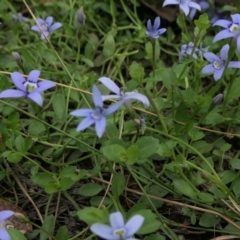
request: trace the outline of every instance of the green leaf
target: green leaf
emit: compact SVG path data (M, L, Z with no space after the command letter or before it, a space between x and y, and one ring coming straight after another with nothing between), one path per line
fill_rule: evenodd
M69 233L68 230L66 226L61 226L58 230L56 235L56 239L59 240L64 240L69 239L70 235L69 237Z
M240 170L240 159L236 158L232 158L232 160L231 158L229 162L230 164L233 169Z
M177 110L175 116L175 120L186 123L190 121L190 118L188 108L184 102L182 101L177 108Z
M54 181L53 175L47 174L49 173L39 172L41 173L37 173L31 177L31 179L33 182L34 183L39 185L40 186L44 187L48 185L51 181Z
M198 20L194 20L194 24L201 30L205 30L209 28L211 25L209 21L207 13L203 13L205 14L200 15Z
M60 189L60 188L59 184L55 183L49 183L44 189L46 193L51 194L58 192Z
M84 209L77 211L77 215L79 218L79 219L83 221L89 225L90 225L97 222L102 223L103 223L107 224L109 221L109 214L107 209L106 208L100 209L93 207L85 207Z
M44 124L36 120L32 120L29 126L28 131L30 135L37 136L43 133L46 129Z
M212 214L208 213L203 213L201 217L200 216L199 224L200 226L207 227L213 227L217 225L221 220L222 219Z
M138 81L138 82L142 80L143 79L145 74L144 69L140 64L134 61L133 61L129 68L129 73L132 79Z
M27 240L25 236L22 234L24 233L22 233L18 230L13 228L9 228L11 229L8 229L8 232L12 240Z
M105 197L103 202L102 203L103 196L94 196L96 197L92 197L90 200L90 202L91 206L98 207L100 204L101 203L106 206L107 205L113 204L112 203L112 199L108 198L110 197Z
M62 119L64 115L66 108L66 101L64 95L60 93L58 93L54 95L52 103L53 104L53 108L54 112L56 115L58 119Z
M154 234L152 234L144 238L144 240L166 240L166 237L162 235L161 235L158 233Z
M239 198L240 196L240 186L239 188L240 184L240 178L238 178L234 184L233 187L233 191L236 196L236 198Z
M177 86L178 84L178 77L177 79L176 74L172 68L160 68L155 71L155 77L156 81L162 80L163 84L167 89L172 91L172 86Z
M239 236L239 229L238 229L231 224L228 224L224 229L224 231L228 232L232 232L230 233L235 234ZM240 226L240 222L235 222L236 225Z
M162 198L162 197L166 196L169 192L165 189L157 185L153 185L151 186L147 189L147 193L150 195L154 195L154 196ZM151 200L155 207L157 208L161 207L164 203L163 202L158 200L153 199ZM148 200L146 196L142 196L142 198L141 202L148 204L149 204Z
M54 223L54 216L52 215L48 215L50 216L45 217L42 227L45 231L40 231L40 240L45 240L50 236L48 235L51 234L52 234ZM45 232L48 232L50 234L48 234Z
M10 128L16 129L16 128L18 125L20 121L19 120L19 113L16 111L14 111L10 113L8 117L8 124L12 127Z
M202 140L198 141L194 141L196 142L192 143L192 147L199 151L201 154L208 153L211 151L213 146L211 145L213 144L209 144L205 141ZM189 153L196 154L193 150L189 149L189 151L188 149Z
M219 175L221 179L224 184L227 184L231 182L235 179L236 175L236 172L231 170L226 170L221 173L219 173Z
M25 152L26 152L32 147L33 141L31 137L26 137L24 140Z
M79 188L78 192L80 195L88 197L97 195L99 192L103 190L102 186L98 184L94 183L88 183L86 184L85 184L81 187Z
M221 199L223 198L224 199L226 197L222 191L216 186L212 186L207 190L210 192L214 194L215 198L217 197Z
M120 162L122 161L122 157L126 154L126 152L125 148L117 144L111 144L113 145L108 145L101 148L101 150L103 154L109 161Z
M139 151L139 160L145 160L151 156L155 153L157 152L159 145L159 140L150 136L145 136L147 137L142 137L135 143L138 145Z
M161 225L159 221L157 220L155 215L152 211L147 209L145 209L138 211L136 214L142 215L144 218L144 222L142 226L137 232L139 234L146 234L151 233L159 229ZM127 214L128 219L134 215Z
M69 189L74 185L76 181L75 181L70 177L62 177L59 182L60 188L60 190L65 191Z
M103 55L108 58L109 57L113 56L115 51L115 43L114 36L110 33L109 33L106 38L103 45Z
M235 99L239 97L240 97L240 77L239 77L234 80L236 81L233 81L232 86L230 89L228 96L229 96L229 99Z
M18 152L23 153L25 152L25 143L24 138L20 135L18 135L15 140L15 145Z
M137 145L135 144L131 145L127 150L125 156L126 154L126 158L125 162L130 165L131 165L137 162L137 161L139 157L139 149Z
M174 187L177 191L178 192L182 193L182 194L187 196L191 198L192 199L196 199L196 193L189 184L189 183L182 179L174 179L173 182Z
M18 153L14 152L16 153L12 153L7 156L7 160L12 163L17 163L21 161L22 160L22 156Z
M198 197L202 200L207 203L210 203L214 201L214 199L213 195L208 193L202 192L198 192Z
M123 174L119 172L115 176L114 174L112 185L112 190L114 198L117 199L123 192L125 188L125 179Z

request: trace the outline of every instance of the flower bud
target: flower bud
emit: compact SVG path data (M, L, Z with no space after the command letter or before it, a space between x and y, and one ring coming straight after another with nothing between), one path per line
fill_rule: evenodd
M80 8L77 13L77 22L79 26L79 27L83 27L85 22L85 16L82 8Z
M30 221L24 214L17 212L15 213L15 217L16 217L22 221L25 222L30 222Z
M21 67L22 65L23 67L23 62L18 52L12 52L12 55L17 64Z
M223 94L219 93L221 94L216 95L213 99L212 104L216 106L217 105L221 104L223 100Z

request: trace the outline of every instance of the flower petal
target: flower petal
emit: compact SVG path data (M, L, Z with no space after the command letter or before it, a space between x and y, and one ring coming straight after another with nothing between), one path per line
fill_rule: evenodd
M90 116L88 117L87 117L81 121L79 125L77 127L76 131L79 132L86 129L87 128L93 124L94 124L95 120L96 119L94 119Z
M70 115L80 117L86 117L92 114L93 112L94 114L94 110L90 109L77 109L79 110L75 110L71 112L70 111Z
M27 79L29 82L36 83L38 80L39 76L41 72L38 70L32 70L29 74Z
M11 240L10 236L7 231L8 230L6 230L2 228L0 228L0 235L2 240Z
M150 21L150 18L147 22L147 27L148 31L152 31L151 19Z
M213 25L214 26L220 26L225 28L229 28L230 25L231 27L231 22L227 20L225 20L219 19L221 20L217 20Z
M239 54L240 52L240 36L238 36L237 39L237 48Z
M191 0L188 4L189 7L196 9L200 11L201 11L201 6L198 4L194 2L191 2Z
M48 37L49 36L49 32L48 31L44 31L44 34L41 34L41 39L44 40L46 39L46 37ZM45 36L44 35L45 34ZM47 36L45 37L45 36Z
M101 94L98 88L94 85L92 89L92 97L95 107L99 107L102 108L103 106L103 102Z
M228 55L229 49L230 48L228 44L227 44L223 46L220 51L220 56L222 60L227 60L228 59Z
M31 30L38 32L41 32L40 28L36 25L34 26L33 27L32 25Z
M182 11L183 11L186 16L188 15L190 10L188 6L181 4L179 6Z
M233 61L229 62L228 68L240 68L240 62L238 61Z
M106 121L105 117L102 117L96 121L95 124L95 130L98 137L101 138L105 130L106 126Z
M191 19L193 19L195 15L197 10L195 8L191 8L190 10L189 17Z
M56 86L56 85L57 84L52 81L48 80L43 80L45 81L42 81L38 83L38 87L33 91L36 92L42 92L46 90Z
M102 96L102 98L103 102L104 101L108 99L118 99L121 97L118 95L106 95Z
M114 83L115 82L110 79L111 78L104 77L100 77L102 78L97 79L110 90L116 94L119 95L120 93L120 88Z
M36 92L32 92L28 94L27 97L36 103L40 106L44 105L43 104L43 99L40 93Z
M213 44L214 43L220 40L228 38L235 37L236 35L236 33L231 32L227 29L221 31L217 34L216 34L213 40Z
M13 211L7 210L2 210L4 211L0 211L0 222L1 222L7 219L15 214ZM1 237L1 233L0 235Z
M122 100L120 101L119 101L113 104L107 109L104 111L104 116L110 115L111 114L118 110L123 104L125 102Z
M24 84L26 80L19 72L12 72L14 73L10 73L12 74L10 75L13 82L17 88L23 91L26 91L26 89L24 85Z
M121 212L116 212L111 214L110 215L110 222L113 229L122 228L124 227L124 220L122 215Z
M39 24L41 26L45 24L45 20L41 19L42 18L37 18L37 21Z
M141 101L144 105L145 107L149 107L150 104L148 98L142 94L135 92L134 93L130 93L130 95L126 95L124 96L124 100L127 99L127 100L130 99L135 99ZM128 92L124 93L127 94L128 94Z
M234 14L232 15L231 16L231 17L233 21L233 23L238 24L239 26L240 22L240 14Z
M163 7L167 5L179 5L179 1L175 0L165 0L164 4L163 2Z
M224 67L223 67L219 69L217 69L214 73L214 80L217 81L220 79L223 73L224 69Z
M215 69L212 64L209 64L204 67L203 68L201 71L202 74L206 74L211 73L215 71Z
M117 237L113 235L113 229L109 226L104 224L98 223L96 223L92 225L91 224L90 229L91 231L98 236L102 237L100 238L108 239L117 240Z
M158 34L159 35L164 34L162 33L166 32L166 28L162 28L157 30Z
M51 26L53 21L53 17L52 16L48 16L50 17L47 17L45 21L48 25L49 28Z
M140 215L136 215L134 216L130 219L128 221L125 226L125 227L127 231L127 236L131 236L139 230L142 225L144 221L144 217Z
M0 93L0 98L17 98L27 96L27 93L23 91L19 90L6 90Z
M160 26L160 17L156 17L154 21L153 31L154 29L156 31Z
M213 53L209 52L207 52L203 54L206 59L210 62L212 63L212 62L216 61L220 61L219 57Z
M50 32L57 30L58 28L62 27L62 24L58 22L56 23L54 23L49 29Z

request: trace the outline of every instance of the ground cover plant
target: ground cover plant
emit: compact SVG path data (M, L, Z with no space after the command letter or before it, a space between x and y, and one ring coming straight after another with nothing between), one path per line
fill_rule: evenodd
M240 173L239 144L240 130L239 126L240 68L240 1L180 0L148 1L78 0L27 0L12 1L2 0L0 12L0 187L0 240L17 239L63 240L84 239L128 240L133 239L155 240L202 239L238 239L240 235Z

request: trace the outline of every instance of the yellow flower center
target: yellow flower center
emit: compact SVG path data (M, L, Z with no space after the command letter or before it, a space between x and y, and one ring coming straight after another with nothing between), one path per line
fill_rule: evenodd
M215 62L214 60L213 65L215 69L219 69L223 66L222 65L220 62L216 61Z
M48 26L49 25L45 24L41 26L42 31L47 31L48 30Z
M237 34L238 32L239 34L239 26L236 24L232 24L230 28L230 31Z
M117 237L118 237L119 240L123 240L124 238L123 237L125 236L126 232L127 231L123 228L115 230L113 234Z
M27 81L27 82L24 83L24 85L26 89L27 92L32 92L37 88L37 84L36 83L32 83Z

